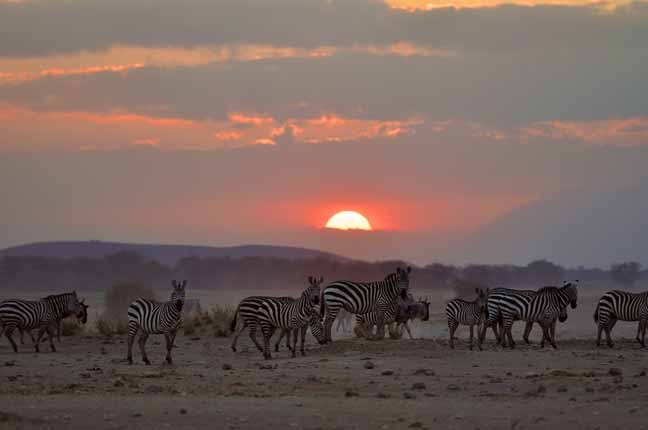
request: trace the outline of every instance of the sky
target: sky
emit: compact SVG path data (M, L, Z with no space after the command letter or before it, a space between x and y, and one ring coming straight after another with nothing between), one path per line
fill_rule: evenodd
M497 2L489 0L231 0L65 0L0 0L0 196L2 200L0 248L33 241L98 239L136 242L229 245L256 243L307 246L365 259L401 258L421 265L435 261L521 264L540 257L571 265L608 265L614 261L635 260L648 264L648 169L648 2L563 0ZM329 217L341 210L355 210L369 218L375 232L334 232L322 229Z

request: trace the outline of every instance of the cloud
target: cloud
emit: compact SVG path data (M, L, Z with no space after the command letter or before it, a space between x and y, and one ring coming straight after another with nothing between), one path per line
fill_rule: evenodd
M494 3L456 2L459 8L464 4L488 7L457 9L451 2L452 8L433 7L428 10L417 9L410 13L373 0L281 0L270 2L263 0L184 1L160 0L156 2L156 13L151 15L150 2L142 0L116 1L85 0L79 3L60 0L43 0L36 2L0 4L0 28L4 29L0 42L0 57L19 57L49 55L57 53L106 50L115 45L188 48L207 45L265 45L309 49L325 46L383 46L406 42L432 49L487 52L492 51L522 51L530 49L540 52L563 47L609 47L642 49L648 34L646 23L648 7L642 2L621 5L603 14L598 3L565 0L567 6L547 5L530 0L521 2L526 6L502 5L490 7ZM551 28L551 37L547 37L547 28Z
M290 118L284 124L269 115L240 112L229 114L228 120L221 121L149 116L127 112L37 111L9 105L0 106L0 121L8 125L3 128L3 139L0 145L0 151L7 152L15 151L28 152L81 150L114 150L125 149L132 145L157 147L164 150L215 149L238 147L249 145L271 145L291 143L312 144L317 143L367 141L374 139L395 139L404 134L411 133L410 129L422 123L421 119L382 121L345 118L333 114L316 118ZM164 136L164 142L160 138L150 136Z
M522 137L532 140L543 139L548 139L556 141L578 141L592 144L625 146L648 145L648 117L635 117L631 118L592 121L573 121L555 120L535 123L526 128L522 129Z
M613 10L617 7L631 4L633 0L613 0L609 1L591 0L386 0L387 4L396 9L401 9L410 12L427 11L435 9L450 8L460 9L469 8L490 8L505 5L534 6L559 5L560 6L593 6L607 11Z

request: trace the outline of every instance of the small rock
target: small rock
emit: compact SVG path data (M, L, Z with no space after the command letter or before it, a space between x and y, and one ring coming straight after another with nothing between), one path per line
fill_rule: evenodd
M622 369L613 367L609 369L608 374L611 376L621 376L623 373Z
M366 361L363 366L366 369L373 369L375 367L374 363L370 361Z
M420 428L422 427L422 423L418 421L414 422L413 422L407 427L412 428Z
M375 396L377 398L386 399L391 397L391 396L387 394L382 392L378 392Z
M415 399L416 397L416 395L412 393L408 392L404 392L403 395L404 398L407 399Z
M417 369L414 373L414 375L418 375L433 376L435 375L435 372L431 370L427 369Z
M594 388L589 386L585 388L585 392L589 393L593 393L594 392Z
M494 378L491 378L489 382L492 383L501 383L503 382L502 378L496 377L492 377Z
M643 370L636 376L641 377L645 377L647 373L646 374L646 370Z
M113 385L115 387L123 387L125 384L123 380L123 379L120 378L116 380Z
M182 415L186 415L188 413L187 409L183 408L182 407L179 411L180 414Z
M460 389L459 385L451 384L447 386L446 389L450 391L459 391Z
M422 382L417 382L413 383L411 388L414 390L425 390L426 388L426 384Z
M390 376L394 374L395 373L391 370L386 370L381 373L384 376Z
M135 412L131 415L133 418L137 418L142 417L142 413L136 412Z
M566 386L560 386L557 388L557 392L564 393L562 392L567 392L568 390Z
M541 394L541 393L545 393L546 391L546 387L543 385L539 385L537 389L537 392Z
M360 394L356 391L352 390L347 390L345 393L345 397L349 398L352 397L358 397L359 395Z
M631 408L627 411L630 413L634 413L638 411L639 411L639 407L636 406Z
M222 366L222 370L232 370L232 366L230 364L224 363Z
M14 360L9 360L11 361L7 361L3 364L7 367L12 367L16 365L16 361Z

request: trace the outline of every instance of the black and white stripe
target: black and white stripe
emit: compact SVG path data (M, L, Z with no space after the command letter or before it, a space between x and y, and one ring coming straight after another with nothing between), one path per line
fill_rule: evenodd
M320 318L320 311L319 306L314 306L308 325L314 338L321 344L324 344L324 334L323 325ZM286 337L286 346L290 351L294 351L290 343L291 335L292 331L297 329L283 329L280 335L275 344L275 351L278 352L280 343L284 336Z
M446 306L446 313L449 330L449 345L454 350L454 334L459 325L468 325L470 329L470 349L472 350L473 346L474 330L476 324L478 328L478 337L479 335L479 328L484 318L486 311L486 307L489 290L485 290L478 288L476 290L477 296L474 301L468 301L457 298L449 302ZM478 341L478 346L481 351L481 342Z
M399 267L396 272L387 276L384 280L366 283L347 281L337 281L330 284L324 289L322 303L322 311L325 315L324 328L327 343L332 340L331 333L332 326L341 308L353 314L366 314L370 312L378 312L378 316L384 316L388 308L399 295L405 297L409 287L409 275L412 268L403 269ZM384 338L384 321L379 321L377 337Z
M602 331L605 330L607 345L613 348L613 343L611 337L611 331L617 321L638 321L637 337L636 338L642 347L645 347L645 341L646 327L648 324L648 292L638 293L632 293L624 291L615 290L606 293L600 298L594 316L594 320L598 323L597 346L600 346Z
M51 350L56 351L53 342L54 334L59 325L59 321L66 316L73 314L81 315L85 309L78 300L76 292L52 295L38 301L14 300L7 300L0 303L0 319L2 326L0 334L4 333L11 344L15 352L17 352L17 346L12 336L13 331L17 328L22 331L27 331L31 334L30 330L39 329L37 339L32 338L36 352L39 352L39 342L46 331L49 336Z
M318 280L312 277L308 277L309 285L298 299L287 302L272 300L263 301L259 309L259 322L264 338L264 345L263 354L265 359L270 359L271 357L269 346L270 339L278 327L284 330L292 330L293 338L292 356L296 356L296 347L298 331L293 329L300 329L301 333L301 346L300 351L305 354L304 346L306 331L313 314L314 307L320 304L320 286L323 281L323 277Z
M399 310L405 301L398 295L387 307L384 312L374 311L363 314L356 314L355 319L356 319L355 332L356 336L360 337L364 337L368 339L378 339L378 337L373 335L373 327L378 325L380 323L389 326L389 331L394 332L392 325L396 323L396 320ZM384 327L383 329L383 338L384 336Z
M513 340L511 330L513 322L517 320L539 322L543 329L543 347L545 339L549 339L553 347L556 347L555 340L551 335L549 330L554 321L559 318L563 310L569 303L573 309L577 306L577 284L569 282L560 288L550 287L541 289L533 295L515 293L499 294L491 294L488 299L487 311L488 315L487 323L494 324L500 314L503 321L502 337L508 336L509 346L514 349L515 344ZM484 333L486 324L481 332Z
M249 331L249 336L259 351L263 351L263 347L258 341L256 337L256 330L258 326L259 310L264 301L275 300L284 303L296 300L291 297L252 296L242 300L237 307L236 311L230 325L230 329L234 334L231 346L232 351L237 352L236 346L239 336L247 327Z
M128 310L128 347L127 360L129 364L132 364L132 347L135 337L139 332L140 336L138 342L144 363L149 365L150 361L147 356L145 349L145 344L150 334L164 334L166 342L166 347L167 351L166 360L169 364L172 364L171 352L176 334L180 324L182 308L185 300L185 293L186 281L178 282L172 280L173 290L170 301L161 303L146 299L137 299L130 304Z

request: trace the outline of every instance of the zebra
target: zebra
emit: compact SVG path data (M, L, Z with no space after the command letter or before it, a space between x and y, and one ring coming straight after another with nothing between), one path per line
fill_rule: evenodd
M645 347L645 339L646 327L648 323L648 292L638 293L632 293L619 290L616 290L605 293L599 300L594 315L594 321L598 324L597 347L600 347L602 331L605 330L607 345L611 348L614 346L611 338L611 331L617 321L638 321L638 326L636 339L642 347Z
M323 281L321 276L319 280L311 276L308 277L309 285L302 293L298 299L287 302L269 300L263 301L259 309L259 322L264 338L264 344L263 355L266 360L271 358L269 347L270 339L276 328L287 329L292 329L293 339L292 357L296 356L298 329L301 331L301 339L300 352L305 356L304 342L308 324L312 317L314 307L320 303L320 286Z
M295 300L294 298L290 297L251 296L242 300L237 307L233 318L230 324L230 329L234 334L231 346L233 352L237 351L236 347L238 338L245 328L249 328L249 336L259 351L263 351L263 347L258 341L256 337L256 330L258 325L259 309L264 301L273 300L285 303ZM276 348L278 350L278 341ZM283 338L284 332L281 333Z
M544 340L548 339L553 347L556 348L555 337L551 335L550 328L554 321L559 318L563 308L570 304L573 309L577 307L577 281L574 282L567 282L560 288L550 287L539 290L535 295L509 294L500 295L495 301L503 319L502 340L508 335L509 346L514 349L515 345L512 337L511 328L514 320L519 320L539 322L543 329L543 341L540 346L544 346ZM497 317L496 312L490 313L491 297L489 297L488 306L488 322L493 323ZM486 332L484 327L482 333Z
M233 318L230 324L230 329L234 334L231 346L233 352L237 351L236 347L238 338L245 328L249 328L249 335L252 340L259 351L264 351L256 336L256 331L258 324L258 314L260 306L264 301L271 300L279 301L283 303L287 303L296 299L289 297L251 296L242 300L237 307ZM319 316L319 309L312 314L309 324L313 335L319 343L323 343L323 328ZM287 334L288 330L283 330L275 344L275 351L278 352L280 343L283 338ZM290 335L286 338L288 350L292 350L290 343Z
M134 301L128 307L128 343L127 362L132 365L132 348L135 336L140 333L138 342L142 356L143 362L147 365L151 364L145 350L145 344L150 334L164 334L166 342L167 355L166 362L172 365L172 358L171 353L176 335L180 325L182 308L185 300L185 294L186 280L179 282L172 280L173 291L169 302L158 302L141 298Z
M398 295L386 308L383 312L377 311L373 311L363 314L356 314L355 318L356 320L354 331L357 337L364 337L368 339L376 339L373 335L373 327L378 325L381 319L383 324L388 325L390 333L393 332L392 325L396 322L396 318L401 307L406 305L414 299L408 294L407 298L403 299Z
M501 337L496 327L499 325L500 332L503 330L503 318L500 310L499 303L502 299L502 296L513 295L520 295L528 297L534 297L537 293L554 287L544 287L538 290L526 290L503 288L496 288L490 289L487 300L486 313L487 317L482 325L482 330L479 336L479 342L483 343L485 338L487 327L491 327L496 338L497 344L506 347L506 339ZM534 321L526 321L523 339L526 344L530 344L529 337L531 331L533 327ZM559 319L562 323L567 320L566 308L560 312ZM555 321L551 328L555 331Z
M311 330L311 333L320 345L324 343L324 334L323 325L320 318L319 314L320 314L319 306L315 306L313 312L311 316L308 324ZM286 337L286 345L289 350L294 351L290 343L291 330L298 330L296 329L287 329L281 331L280 335L275 344L275 352L279 352L279 347L280 343L284 336Z
M32 329L39 328L36 340L31 336L34 343L35 352L39 352L39 345L44 334L48 334L51 352L57 352L53 342L54 333L59 326L59 321L66 315L76 314L81 317L85 309L78 300L76 292L74 292L48 296L38 301L14 300L6 300L0 303L0 321L2 321L0 336L3 332L12 345L14 352L18 352L17 346L12 337L13 331L18 328L31 334Z
M61 338L60 338L62 326L62 320L72 315L76 316L78 321L79 321L83 324L87 324L87 308L90 306L84 303L84 299L80 299L79 303L81 307L75 312L71 312L69 311L63 312L61 316L56 318L56 329L57 339L59 343L61 342ZM18 329L20 337L20 342L22 346L24 343L24 333L27 332L34 344L35 339L31 329L24 329L19 326L18 325ZM41 299L42 300L46 300L48 297ZM56 296L47 296L50 297L58 297ZM47 340L43 338L43 341ZM56 300L61 300L59 299L53 299Z
M477 325L478 329L478 338L480 326L483 322L483 317L486 312L487 299L490 292L489 288L485 291L476 287L477 296L474 301L468 301L458 298L451 300L446 306L446 313L449 330L449 345L454 350L454 333L460 324L467 325L470 327L470 350L473 350L474 326ZM481 343L478 339L478 348L482 351Z
M346 281L336 281L326 286L323 292L321 312L325 318L324 325L326 342L332 342L331 330L333 323L341 308L353 314L363 314L374 311L380 312L381 317L393 301L400 295L405 298L409 288L409 275L411 271L411 266L404 269L398 267L396 272L390 274L381 281L365 283ZM379 320L377 338L384 338L384 321Z

